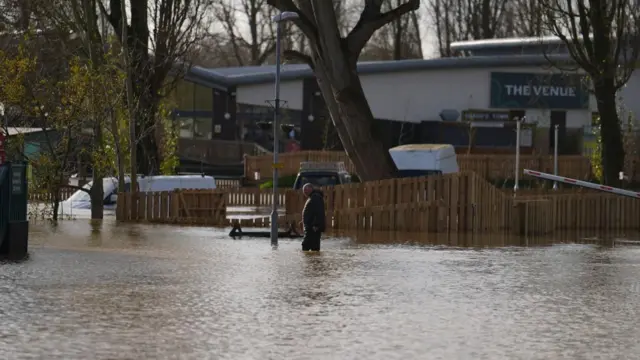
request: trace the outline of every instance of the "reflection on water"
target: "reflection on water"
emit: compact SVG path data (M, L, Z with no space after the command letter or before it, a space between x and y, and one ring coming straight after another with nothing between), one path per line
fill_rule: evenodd
M271 211L271 207L233 206L226 207L227 217L238 219L249 219L259 217L265 217L270 215ZM58 210L59 220L91 219L91 213L90 209L84 209L71 207L67 202L60 202ZM50 219L53 212L52 204L47 203L29 203L28 210L30 218L41 219ZM106 206L104 209L104 217L109 218L116 216L116 211L114 206ZM278 212L281 216L285 214L285 210L282 206L278 208Z
M546 359L571 358L632 359L639 353L640 289L640 248L569 245L499 248L518 244L506 237L483 247L481 238L426 238L418 234L393 235L359 234L326 239L321 253L301 253L298 240L283 240L274 252L266 239L228 240L225 230L144 225L120 225L83 221L62 222L57 228L32 224L30 261L0 265L0 358L93 359L497 359ZM476 248L463 251L463 242Z

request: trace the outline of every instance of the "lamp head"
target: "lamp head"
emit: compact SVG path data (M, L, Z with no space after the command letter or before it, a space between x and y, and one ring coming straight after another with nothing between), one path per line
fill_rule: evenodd
M289 11L284 11L272 17L272 21L277 23L282 22L298 19L299 17L298 13Z

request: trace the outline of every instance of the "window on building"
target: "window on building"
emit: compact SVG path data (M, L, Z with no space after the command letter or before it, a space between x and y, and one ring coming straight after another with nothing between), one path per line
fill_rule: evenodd
M196 139L212 139L212 118L204 117L198 117L194 119L194 126L193 137Z
M177 120L179 123L179 130L180 128L179 137L181 138L192 139L194 136L194 120L193 118L189 118L183 117L185 118L178 118Z
M212 89L201 85L193 84L194 88L194 94L193 111L213 111L213 93Z
M173 97L176 104L176 108L181 110L188 111L193 111L194 105L194 84L183 80L177 83L176 86Z

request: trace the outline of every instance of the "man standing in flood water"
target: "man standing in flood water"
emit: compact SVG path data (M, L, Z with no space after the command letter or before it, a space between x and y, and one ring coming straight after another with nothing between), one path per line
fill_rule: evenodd
M325 208L323 194L320 190L314 189L313 185L307 182L302 189L303 193L307 198L302 215L304 234L302 245L302 251L320 251L321 236L325 229Z

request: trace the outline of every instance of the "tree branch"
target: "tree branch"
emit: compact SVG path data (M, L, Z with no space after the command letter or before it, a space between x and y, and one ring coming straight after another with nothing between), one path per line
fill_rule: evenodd
M315 66L314 66L312 58L308 55L296 50L286 50L282 53L286 59L297 60L308 65L312 70L315 70Z
M420 4L420 0L410 0L403 4L387 12L382 13L381 10L382 1L368 0L357 24L351 31L347 37L347 43L350 50L355 54L359 54L369 40L377 30L389 23L412 11L419 9Z
M267 4L277 9L282 12L288 11L289 12L294 12L298 14L299 18L291 21L296 24L301 31L310 39L317 39L317 27L311 17L312 14L307 14L297 7L292 0L267 0Z

